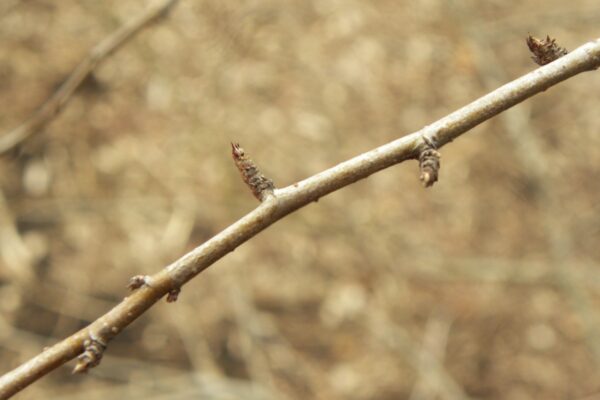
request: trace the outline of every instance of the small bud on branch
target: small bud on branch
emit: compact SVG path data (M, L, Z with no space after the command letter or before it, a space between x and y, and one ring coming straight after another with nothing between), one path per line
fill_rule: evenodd
M137 275L130 278L130 279L128 283L127 288L132 291L140 288L145 285L147 285L150 278L149 276L145 275Z
M566 49L561 47L556 44L555 39L551 38L547 35L546 39L539 39L529 35L526 40L529 49L533 54L532 59L539 65L545 65L567 54L568 53Z
M99 365L103 355L104 351L107 345L100 340L96 338L95 339L89 338L84 343L84 351L77 359L77 363L72 372L73 374L78 373L86 373L89 369Z
M268 195L273 194L274 188L274 184L272 180L264 176L252 160L245 156L245 151L240 147L239 143L231 143L232 149L232 156L237 167L241 175L243 180L250 189L255 197L262 202Z
M180 288L177 288L170 290L167 295L166 300L169 303L177 301L179 295L181 291L181 289Z
M423 137L425 144L419 155L420 178L425 188L432 186L438 179L440 164L440 160L441 154L436 150L436 146L430 139L423 135Z

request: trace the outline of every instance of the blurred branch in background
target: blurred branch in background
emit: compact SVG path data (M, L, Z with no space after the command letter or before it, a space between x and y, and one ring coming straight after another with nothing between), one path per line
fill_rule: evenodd
M92 73L96 67L137 34L167 13L178 0L163 0L149 8L126 23L94 47L90 51L59 88L30 118L14 129L0 136L0 154L7 152L41 129L46 124L59 114L62 109L80 86Z
M256 383L244 380L198 372L188 373L179 369L155 366L152 372L153 377L139 380L134 380L124 385L113 385L108 388L96 390L86 394L86 398L93 400L100 400L109 398L120 399L164 399L175 400L179 399L234 400L244 399L253 400L279 400L280 398L265 388ZM108 367L104 372L96 374L103 377L109 378L116 382L121 381L130 371L143 367L143 362L110 356L106 360ZM79 399L81 394L76 392L72 393L65 393L65 391L48 392L48 396L69 400Z
M454 383L449 390L444 384L448 378L436 381L436 374L431 374L431 360L437 360L438 364L443 364L449 335L451 326L451 322L448 317L440 313L437 316L435 312L429 319L427 323L423 339L421 354L418 359L420 364L418 371L419 378L411 393L410 400L421 400L435 398L436 394L441 398L449 397L447 393L451 390L457 391L463 398L467 398L465 393L458 392L459 385Z
M15 220L4 195L3 191L0 188L0 259L8 269L7 273L12 280L17 283L19 287L25 286L35 276L32 265L34 261L34 256L26 245L15 224Z
M409 363L412 368L416 373L417 378L410 394L410 400L431 399L439 398L457 400L467 400L471 398L445 367L445 355L452 322L449 316L440 309L431 313L426 324L422 342L420 345L403 325L395 320L393 315L382 305L387 304L395 304L398 293L402 292L402 280L407 278L398 276L388 269L383 275L384 277L379 284L379 290L368 316L368 325L377 346L383 347Z
M462 388L446 370L443 365L444 339L439 337L431 338L432 332L425 334L430 337L425 340L420 349L416 343L404 329L392 321L390 317L381 311L376 310L370 314L369 326L374 336L382 345L399 354L404 359L411 363L413 367L418 373L420 380L426 380L422 384L426 383L429 390L435 390L440 398L456 400L466 400L470 398ZM414 399L429 398L435 398L435 396L427 397L422 391L421 385L417 384L412 394ZM429 329L442 329L434 334L443 334L444 327L434 327L430 325ZM432 344L432 340L440 343Z
M580 316L582 322L585 327L588 344L594 356L596 364L600 367L600 322L588 294L588 288L581 284L585 281L576 278L576 267L571 261L573 257L571 232L566 228L565 216L561 207L561 195L557 189L559 185L553 175L547 172L547 166L552 164L552 159L541 143L541 132L537 132L535 126L530 123L531 117L529 107L520 107L502 115L499 119L513 146L516 155L521 164L523 173L535 186L532 201L533 205L542 212L542 228L545 233L550 260L549 264L553 273L553 279L571 305ZM472 45L476 47L476 59L475 65L486 88L490 90L506 79L506 73L501 62L483 41L480 34L472 33L466 36L472 40Z
M254 210L229 227L166 268L152 276L147 277L144 285L103 316L84 329L52 347L0 378L0 398L7 398L49 372L85 351L97 357L81 368L81 358L77 370L86 370L98 363L106 344L165 295L179 288L215 262L278 220L326 195L403 161L417 158L432 142L438 149L483 122L527 99L579 73L596 69L600 66L600 38L582 46L558 60L535 70L493 91L459 110L416 132L369 151L288 187L275 190L274 195L266 199ZM444 387L451 388L457 399L463 396L459 388L447 379Z
M309 389L316 387L326 387L326 385L316 383L325 379L318 372L295 351L280 333L274 321L267 315L258 311L253 303L254 301L248 287L247 281L239 281L230 278L228 283L228 291L232 302L240 333L240 347L250 375L257 381L268 387L282 399L290 398L286 391L293 392L287 388L276 387L276 382L281 381L287 382L291 385L304 386ZM310 397L316 399L327 399L333 396L328 392L311 392ZM275 375L283 376L287 379L275 379Z

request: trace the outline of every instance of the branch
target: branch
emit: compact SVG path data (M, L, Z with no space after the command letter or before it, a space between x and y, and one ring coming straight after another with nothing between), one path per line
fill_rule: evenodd
M0 378L0 399L6 399L49 372L81 354L88 357L101 349L114 337L164 296L178 291L180 287L221 258L278 220L320 198L386 168L407 160L417 158L433 145L438 149L479 124L536 94L546 90L556 84L582 72L594 70L600 67L600 38L582 46L561 58L537 69L503 86L428 126L416 132L364 153L295 184L281 189L275 189L272 195L268 196L251 212L203 244L154 275L141 278L131 287L138 288L111 310L87 327L53 346ZM88 360L92 364L97 360Z
M0 137L0 155L10 150L38 131L46 124L59 114L62 109L67 103L78 88L99 64L115 52L130 39L161 17L165 15L178 0L163 0L126 23L90 50L88 54L54 93L31 117L12 130Z

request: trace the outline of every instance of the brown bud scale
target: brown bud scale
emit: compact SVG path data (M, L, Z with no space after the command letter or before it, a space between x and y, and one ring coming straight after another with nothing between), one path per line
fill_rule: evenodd
M169 291L166 298L166 301L170 303L177 301L179 295L181 291L181 289L180 288L176 288Z
M147 276L141 275L138 275L131 277L128 283L127 288L133 291L134 290L138 289L148 283L146 282Z
M425 146L419 155L420 178L425 188L432 186L438 179L440 164L440 160L441 154L436 150L434 145L429 140L425 140Z
M76 365L73 370L73 373L86 373L89 369L99 365L103 355L106 345L99 340L95 339L87 339L84 343L84 352L78 356Z
M275 188L272 180L264 176L252 160L246 156L244 151L238 143L231 143L232 147L232 154L235 164L241 175L243 180L251 190L253 194L259 201L263 201L268 194L272 194Z
M557 45L555 39L551 38L547 35L546 39L539 39L529 35L526 40L527 45L532 53L532 59L539 65L545 65L567 54L567 50Z

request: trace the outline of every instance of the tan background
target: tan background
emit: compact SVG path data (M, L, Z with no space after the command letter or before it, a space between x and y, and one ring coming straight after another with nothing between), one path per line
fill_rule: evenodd
M599 72L576 77L482 125L442 150L441 181L428 191L420 186L416 162L394 167L329 196L279 222L185 286L177 304L160 303L112 342L102 364L87 376L70 376L70 365L55 371L16 398L127 399L442 399L465 396L486 399L600 399L600 278L600 131ZM168 19L145 31L105 62L55 121L15 151L0 158L0 182L3 195L0 246L0 372L5 372L96 318L126 295L125 285L132 275L153 273L256 207L256 202L241 181L230 158L229 141L238 141L279 187L288 185L362 152L420 128L494 88L535 68L524 42L527 34L555 36L568 50L600 35L598 0L536 1L182 0ZM141 1L3 0L0 4L0 134L9 131L39 107L93 45L149 4Z

